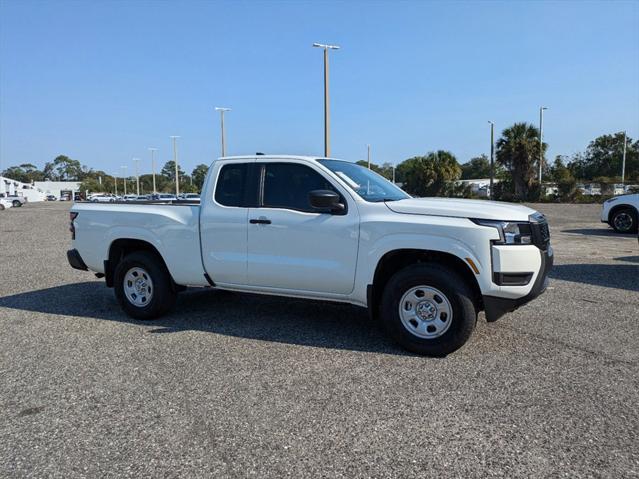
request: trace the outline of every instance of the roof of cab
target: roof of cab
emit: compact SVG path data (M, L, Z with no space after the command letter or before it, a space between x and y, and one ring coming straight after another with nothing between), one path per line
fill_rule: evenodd
M312 156L300 155L244 155L242 156L231 156L221 157L217 160L242 160L265 159L294 159L299 160L314 161L326 158Z

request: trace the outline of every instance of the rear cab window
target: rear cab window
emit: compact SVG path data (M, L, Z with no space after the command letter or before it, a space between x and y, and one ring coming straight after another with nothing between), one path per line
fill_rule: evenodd
M257 205L257 188L256 169L254 163L228 163L223 165L218 175L214 198L217 203L223 206L232 207L251 207Z

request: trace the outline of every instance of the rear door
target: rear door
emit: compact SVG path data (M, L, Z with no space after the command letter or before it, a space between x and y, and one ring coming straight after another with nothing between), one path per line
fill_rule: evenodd
M259 206L248 209L248 280L250 285L259 287L336 294L349 294L353 289L359 239L359 216L355 203L347 192L324 176L320 170L302 162L284 162L273 160L254 165L260 169L260 185ZM343 215L315 211L309 204L309 192L322 189L330 189L338 192L347 208Z
M247 238L249 205L256 205L257 185L253 175L254 159L246 162L232 161L224 162L219 168L212 197L201 198L201 207L200 226L202 257L205 270L215 283L242 285L247 285Z

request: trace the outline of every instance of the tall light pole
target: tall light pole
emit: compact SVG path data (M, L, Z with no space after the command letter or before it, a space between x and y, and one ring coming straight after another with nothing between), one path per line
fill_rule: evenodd
M154 155L157 150L157 148L148 148L148 149L151 153L152 174L153 190L153 194L157 193L156 188L155 167L155 162Z
M623 186L625 183L625 168L626 160L627 140L627 134L625 130L624 132L624 143L623 148L622 165L622 169L621 180ZM625 188L624 191L625 193Z
M494 174L494 122L488 121L490 125L490 174L489 195L489 199L492 200L493 198Z
M371 167L371 163L370 148L370 144L368 144L367 147L367 156L368 168L370 171Z
M122 168L124 172L123 176L124 190L124 194L126 197L127 193L126 175L127 166L125 165L124 165L120 168Z
M115 193L116 198L118 196L117 183L117 172L115 172L114 177Z
M540 109L540 117L539 140L539 177L540 191L540 195L542 195L542 177L543 155L543 112L549 108L541 106Z
M175 169L176 196L179 195L179 170L178 166L177 143L177 139L181 137L179 136L170 136L170 137L173 141L173 149Z
M225 129L224 116L225 112L230 111L232 110L230 108L222 107L215 107L215 110L220 112L221 120L221 149L222 157L226 157L226 150Z
M316 43L313 43L313 47L322 48L324 49L324 157L330 157L330 126L329 103L329 74L328 51L331 50L337 50L341 46Z
M138 158L132 158L132 160L135 164L136 184L136 193L138 197L140 194L139 172L139 163L140 159Z

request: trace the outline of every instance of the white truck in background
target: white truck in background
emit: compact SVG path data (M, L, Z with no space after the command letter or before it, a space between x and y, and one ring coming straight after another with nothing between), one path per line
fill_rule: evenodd
M20 207L25 204L27 200L24 196L20 196L15 194L14 195L10 195L6 193L0 193L0 199L2 199L6 202L11 202L12 207Z
M322 157L258 156L221 158L213 163L206 178L200 202L176 201L169 204L74 203L70 213L73 247L67 254L72 268L93 271L113 288L123 310L135 319L154 319L173 307L177 294L188 286L203 287L349 303L368 308L371 316L380 320L391 337L409 351L432 356L447 355L462 346L471 336L479 311L484 310L488 321L493 321L543 293L553 261L548 225L543 215L525 206L487 201L440 198L413 198L375 172L349 162Z

